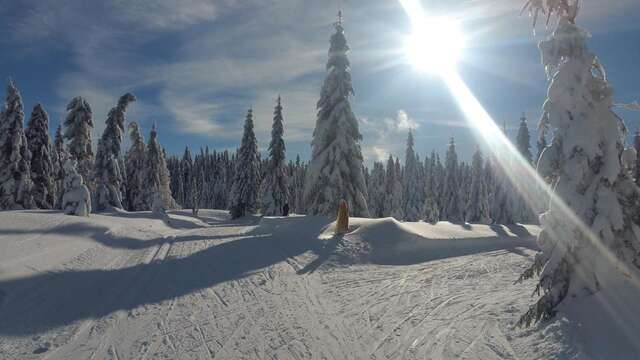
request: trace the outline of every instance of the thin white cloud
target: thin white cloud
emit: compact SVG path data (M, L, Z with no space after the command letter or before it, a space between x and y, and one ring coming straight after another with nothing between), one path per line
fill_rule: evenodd
M215 116L218 110L218 105L181 96L170 91L164 91L161 96L161 101L165 107L179 123L181 131L188 134L195 134L207 136L216 136L223 135L227 133L226 129L214 121Z

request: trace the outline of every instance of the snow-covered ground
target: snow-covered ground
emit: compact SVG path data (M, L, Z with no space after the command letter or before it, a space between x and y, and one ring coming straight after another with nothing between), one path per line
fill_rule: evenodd
M390 219L352 219L352 232L341 238L334 238L329 224L323 218L298 216L286 218L248 218L231 222L223 211L201 210L197 219L184 212L173 213L164 221L148 213L114 213L83 218L67 216L55 211L0 212L0 359L483 359L535 359L587 357L575 324L561 317L550 324L525 330L514 329L514 324L529 304L534 282L513 283L533 258L537 226L498 226L412 223L402 224Z

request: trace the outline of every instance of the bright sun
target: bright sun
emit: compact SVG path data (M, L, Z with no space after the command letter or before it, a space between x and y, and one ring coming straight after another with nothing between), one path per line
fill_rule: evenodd
M412 14L413 33L406 39L405 46L405 51L409 60L413 66L422 71L437 74L454 69L460 58L465 45L465 41L464 36L457 22L449 18L443 17L426 17L416 14Z

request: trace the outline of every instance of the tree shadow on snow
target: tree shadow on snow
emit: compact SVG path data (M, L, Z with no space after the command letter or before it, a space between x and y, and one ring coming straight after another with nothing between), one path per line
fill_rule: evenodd
M328 241L317 251L318 257L308 264L303 268L297 271L297 275L309 274L314 272L323 264L330 259L335 252L339 243L343 240L343 235L336 235Z
M4 303L0 303L0 334L11 336L29 335L72 323L78 320L103 317L119 310L130 310L142 305L155 303L186 295L199 290L242 278L292 257L310 251L319 252L321 242L314 238L279 236L276 230L269 233L256 230L237 239L204 249L184 258L170 258L113 270L71 270L39 274L34 276L0 281L0 290L4 295ZM322 230L317 223L305 223L304 218L299 218L290 225L304 227L306 231L296 231L302 234L317 234ZM197 238L188 236L184 238L176 238L175 242L191 241ZM202 238L211 239L211 235Z

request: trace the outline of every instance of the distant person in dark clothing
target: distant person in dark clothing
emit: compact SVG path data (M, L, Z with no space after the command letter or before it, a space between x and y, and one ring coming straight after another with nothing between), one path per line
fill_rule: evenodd
M289 216L289 214L290 208L288 203L284 203L286 204L284 205L282 211L283 209L283 216Z

